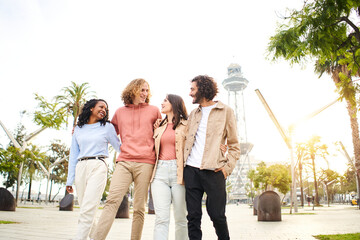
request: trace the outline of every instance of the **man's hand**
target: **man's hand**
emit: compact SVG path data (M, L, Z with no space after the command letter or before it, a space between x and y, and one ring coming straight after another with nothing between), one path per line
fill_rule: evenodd
M153 126L155 130L156 129L159 127L159 126L162 120L163 119L157 119L154 124Z
M223 174L225 179L227 178L227 174L224 168L223 166L223 168L219 168L214 170L216 172L222 171Z
M68 193L73 193L73 189L72 186L66 186L66 189Z

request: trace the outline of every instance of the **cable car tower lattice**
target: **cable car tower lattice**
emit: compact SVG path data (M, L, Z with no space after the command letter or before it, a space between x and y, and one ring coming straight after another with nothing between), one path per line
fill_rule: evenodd
M245 188L247 183L251 183L247 177L247 173L251 168L249 157L249 153L254 145L247 142L246 120L245 115L245 108L244 97L243 92L247 86L249 82L246 78L243 77L241 70L241 66L233 63L229 65L228 70L228 77L222 83L223 87L227 90L228 94L228 105L233 108L236 117L238 136L240 144L241 152L240 158L237 162L233 172L230 176L228 180L232 184L232 189L229 195L229 200L239 201L248 199Z

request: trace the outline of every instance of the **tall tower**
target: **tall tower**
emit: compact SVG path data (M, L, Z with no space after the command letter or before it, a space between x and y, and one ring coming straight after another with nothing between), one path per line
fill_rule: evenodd
M249 157L248 155L251 150L253 146L252 144L247 142L246 118L245 117L245 105L243 93L249 82L242 74L240 65L232 63L228 68L228 77L222 83L224 87L228 93L228 105L233 108L236 117L238 134L239 142L240 140L241 156L237 162L233 172L230 176L229 179L232 189L229 195L229 200L242 201L247 200L246 191L247 184L250 183L247 177L247 173L251 167Z

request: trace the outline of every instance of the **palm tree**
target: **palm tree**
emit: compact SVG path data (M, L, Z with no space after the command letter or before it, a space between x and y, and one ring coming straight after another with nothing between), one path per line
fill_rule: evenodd
M59 95L55 97L55 100L60 103L63 104L63 108L67 109L68 114L71 114L73 117L73 128L71 129L74 129L77 123L77 119L80 114L81 109L83 105L86 101L86 97L94 97L93 93L95 92L91 91L88 91L89 85L87 82L83 83L79 85L76 83L72 81L71 86L62 88L63 95ZM65 195L69 194L68 193L65 189Z
M304 207L304 202L303 185L303 180L302 176L303 164L302 162L305 157L306 151L305 152L305 147L303 143L298 143L296 146L296 154L299 167L298 166L299 176L300 187L301 195L301 206Z
M325 156L329 154L327 151L327 145L323 144L320 144L320 137L318 136L314 136L305 144L306 154L307 158L311 160L311 163L314 181L315 195L315 205L319 205L319 201L318 186L316 174L316 167L315 160L316 156L320 156L325 159Z
M340 99L345 99L347 106L348 113L350 118L350 124L352 131L352 138L355 160L355 165L359 183L360 185L360 149L359 126L357 116L357 107L356 94L359 90L357 85L352 81L351 73L348 69L348 65L340 65L338 59L335 61L325 61L324 63L316 62L315 68L315 72L320 73L320 78L324 72L332 76L332 78L340 95ZM358 73L354 75L360 75Z
M77 123L77 119L80 113L80 111L83 105L86 101L87 96L88 97L94 97L93 93L95 92L91 91L88 91L89 87L90 87L88 83L87 82L80 84L80 85L74 82L71 82L71 86L67 87L64 87L62 90L63 94L55 97L56 101L57 101L63 104L63 107L67 109L68 114L71 114L73 117L73 127L75 127Z
M41 152L41 151L38 147L34 145L30 145L29 147L31 147L29 150L24 152L24 158L25 166L24 164L25 179L29 179L28 198L26 199L31 200L31 195L32 181L37 179L36 178L37 174L38 173L42 171L38 163L40 161L44 161L45 157L45 153Z

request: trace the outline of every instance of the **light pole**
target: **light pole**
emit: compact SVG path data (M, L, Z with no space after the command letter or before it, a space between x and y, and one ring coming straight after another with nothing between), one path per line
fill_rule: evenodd
M294 168L295 170L295 163L293 153L292 138L293 128L289 127L288 132L287 134L276 118L266 101L258 89L255 90L255 91L264 106L270 117L274 123L281 135L286 144L290 151L291 163L291 176L292 180L290 196L291 200L290 215L292 212L292 207L295 202L294 208L294 212L298 212L296 197L296 188L295 173Z
M293 145L293 134L296 126L313 117L332 105L338 101L334 99L334 101L304 117L292 124L288 127L287 133L279 123L266 101L262 95L259 89L256 89L255 91L263 105L277 128L290 151L291 163L291 173L292 179L291 190L291 194L290 192L291 197L290 214L292 213L292 207L294 203L294 212L298 212L298 208L296 190L296 170L295 172L296 165L294 160Z
M48 169L45 168L41 162L38 162L40 166L43 171L47 176L47 180L46 191L45 203L48 203L48 189L50 178L51 172L55 166L61 163L66 160L66 157L62 157L64 158L58 159L53 163L50 165Z
M3 129L9 138L13 143L16 148L20 149L20 153L22 154L26 148L28 143L33 138L39 134L41 132L47 128L48 127L43 127L30 134L26 136L25 136L23 145L21 146L14 137L10 131L6 128L4 124L0 121L0 124ZM18 204L18 200L19 190L21 183L21 179L23 167L24 162L21 162L19 170L17 182L16 199L16 204Z

